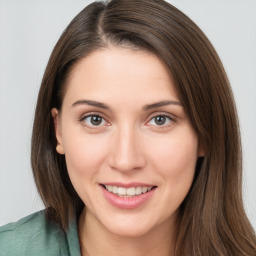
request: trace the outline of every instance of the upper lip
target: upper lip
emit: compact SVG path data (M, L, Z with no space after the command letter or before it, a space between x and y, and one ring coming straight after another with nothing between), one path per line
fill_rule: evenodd
M154 187L157 185L147 183L135 182L126 183L118 182L103 182L105 183L100 183L101 185L108 186L106 185L121 187L127 188L134 187Z

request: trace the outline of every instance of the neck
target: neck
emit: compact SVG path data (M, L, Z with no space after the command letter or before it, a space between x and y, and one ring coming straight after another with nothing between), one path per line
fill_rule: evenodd
M79 219L79 235L81 251L81 256L99 256L103 255L120 256L131 256L129 255L138 256L159 256L157 255L166 256L174 256L175 238L174 225L170 225L169 223L163 223L146 234L138 237L131 237L121 236L112 233L105 229L105 227L94 218L89 212L86 214L84 209Z

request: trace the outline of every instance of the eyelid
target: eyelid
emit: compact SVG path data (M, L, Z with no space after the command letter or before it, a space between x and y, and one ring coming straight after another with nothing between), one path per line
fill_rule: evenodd
M94 111L90 111L92 112L88 112L81 115L78 120L84 126L90 129L103 129L107 127L105 126L110 126L111 124L106 116L100 112ZM172 125L173 123L177 121L177 117L173 114L167 112L159 111L160 112L155 112L150 114L147 118L145 124L145 125L153 127L153 126L159 128L159 129L168 127ZM98 116L102 118L107 123L104 125L95 126L91 125L86 125L86 122L82 123L87 117L91 117L89 116ZM149 122L154 118L158 116L164 116L170 119L170 125L169 123L161 126L162 125L156 126L158 125L150 125Z
M99 129L105 126L109 126L110 124L110 123L106 117L102 113L96 112L90 112L82 114L78 120L81 124L87 117L93 116L97 116L103 119L107 124L108 125L103 125L95 126L87 125L84 123L83 125L88 128L93 129Z
M171 123L176 121L176 117L172 114L165 112L155 112L151 114L150 114L145 124L149 126L154 126L152 125L147 124L154 118L160 116L164 116L170 119L171 121ZM157 126L160 128L162 127L163 128L168 126L171 124L167 125Z

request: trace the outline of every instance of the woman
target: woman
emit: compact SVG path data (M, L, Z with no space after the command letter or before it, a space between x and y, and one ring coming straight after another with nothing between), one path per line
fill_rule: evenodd
M232 93L222 65L212 46L200 29L186 16L167 2L156 0L114 0L107 3L97 2L90 5L77 15L64 32L54 49L47 66L40 89L35 116L32 141L32 167L37 187L47 209L1 228L0 237L1 255L187 255L256 255L256 243L255 234L244 212L241 191L241 154L238 122Z

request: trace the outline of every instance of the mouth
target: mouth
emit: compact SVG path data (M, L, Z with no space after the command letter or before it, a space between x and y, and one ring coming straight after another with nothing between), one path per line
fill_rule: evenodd
M149 192L157 187L158 186L141 186L127 187L129 188L119 186L109 185L100 184L101 186L109 192L116 195L116 196L123 197L133 197L148 193Z

